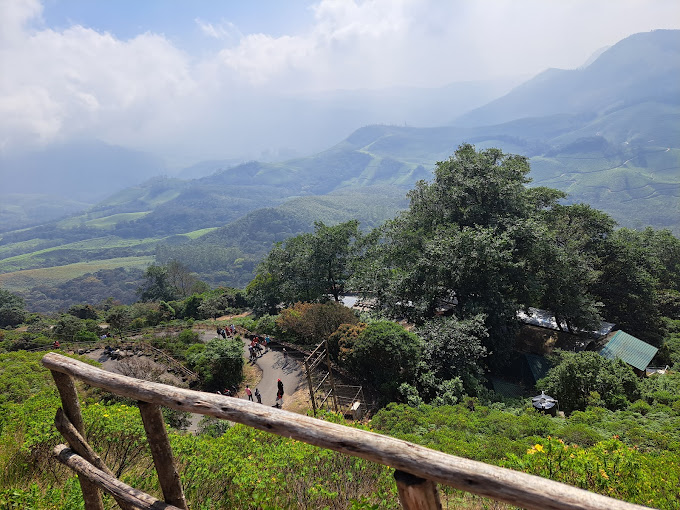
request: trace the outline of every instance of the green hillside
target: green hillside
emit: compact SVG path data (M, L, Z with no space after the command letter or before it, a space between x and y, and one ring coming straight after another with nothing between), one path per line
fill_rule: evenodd
M312 229L316 220L332 224L357 218L366 229L375 227L407 206L406 189L390 186L348 188L326 195L294 198L277 207L267 207L255 210L220 228L211 227L164 236L136 238L113 235L111 226L115 218L125 218L136 213L124 213L88 220L86 226L78 222L68 229L68 223L62 223L54 228L30 229L6 234L0 241L0 287L22 293L26 298L29 309L36 306L42 311L49 311L46 306L66 307L78 301L77 296L61 299L75 285L83 295L88 294L88 285L99 288L101 279L83 280L84 275L115 268L143 269L154 261L164 263L172 259L178 259L211 285L233 285L243 287L253 278L255 266L269 250L273 243Z

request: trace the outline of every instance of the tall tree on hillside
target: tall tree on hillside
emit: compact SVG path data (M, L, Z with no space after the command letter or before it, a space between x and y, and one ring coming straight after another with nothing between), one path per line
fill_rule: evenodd
M422 323L434 317L442 306L452 306L461 320L484 314L489 335L487 349L497 355L511 347L515 329L517 310L538 298L541 286L538 276L527 269L533 265L531 261L540 255L537 249L539 237L534 216L537 208L554 202L556 198L546 193L529 192L526 186L529 167L527 158L504 154L496 148L477 152L472 145L462 145L449 160L437 163L434 182L420 181L410 193L410 208L382 228L380 239L366 252L357 274L357 285L369 296L374 298L378 307L393 316L404 316L417 323Z
M352 220L333 226L327 226L322 222L315 222L315 230L312 240L312 266L317 273L319 280L323 282L324 290L333 297L336 302L340 300L341 296L345 289L345 284L350 275L350 262L354 253L353 249L355 241L360 237L358 220Z
M657 346L661 344L665 332L658 305L661 284L659 280L667 278L655 253L646 245L643 233L623 228L614 233L608 241L606 254L603 259L602 276L594 290L604 304L607 318L629 333Z
M12 327L22 323L26 316L25 303L23 298L4 289L0 289L0 327Z
M171 283L167 266L152 264L146 270L144 274L144 279L141 286L137 289L137 293L141 301L173 301L178 295L178 289Z
M203 282L187 267L178 261L173 259L166 264L167 276L167 281L169 286L177 291L176 293L179 298L186 298L195 293L200 293L210 289L208 285Z
M573 332L577 329L587 330L598 329L598 325L602 318L600 314L602 305L593 290L601 274L602 260L606 252L606 244L613 231L615 221L606 214L583 204L565 206L556 204L542 212L543 228L540 264L536 269L541 279L543 288L540 306L554 314L558 327Z
M328 226L321 222L315 222L315 232L296 236L276 245L259 265L256 278L248 285L247 292L255 308L270 311L272 307L281 303L288 305L298 302L313 302L326 300L330 295L337 302L344 291L346 282L350 274L350 269L356 243L360 236L356 219L333 226Z

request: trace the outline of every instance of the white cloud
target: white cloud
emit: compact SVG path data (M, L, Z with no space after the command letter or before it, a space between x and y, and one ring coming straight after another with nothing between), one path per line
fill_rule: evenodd
M146 32L126 40L76 24L62 31L43 26L41 4L36 0L0 0L0 150L80 136L91 136L113 143L149 149L190 153L198 157L216 157L241 151L268 148L281 142L265 135L262 126L273 123L270 113L278 107L278 93L301 94L309 90L374 88L396 86L438 86L455 81L514 75L536 74L547 67L573 68L582 64L592 52L637 31L680 27L680 3L675 0L572 0L565 2L498 0L321 0L313 6L314 22L304 30L280 35L261 33L242 34L230 20L192 20L206 36L222 45L222 50L193 57L162 35ZM281 117L289 142L294 136L297 119Z
M169 112L174 101L191 94L197 88L190 71L189 58L161 36L145 33L127 41L122 41L107 33L100 33L78 25L61 32L48 29L31 31L24 27L30 16L14 18L23 29L13 28L14 39L5 42L0 50L3 70L0 82L0 143L4 147L32 140L44 142L97 133L107 137L111 142L127 144L153 130L167 131L167 123L177 122Z
M230 41L234 39L236 40L240 39L243 35L233 23L223 20L217 24L206 22L197 17L194 21L198 26L203 34L214 39Z

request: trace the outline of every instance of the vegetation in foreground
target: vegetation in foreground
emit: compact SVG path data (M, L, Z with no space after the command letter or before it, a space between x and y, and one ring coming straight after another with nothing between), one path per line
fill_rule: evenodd
M553 418L538 413L524 403L500 404L470 398L456 405L431 406L423 404L417 407L393 403L378 412L368 425L346 424L366 428L460 456L529 472L618 498L663 509L679 508L677 488L680 467L680 376L674 374L645 381L641 399L616 412L592 405L565 418ZM196 437L172 429L171 441L191 508L198 508L398 508L392 469L242 426L206 419ZM7 389L0 404L0 508L74 509L83 507L77 479L50 456L51 448L61 440L51 423L60 401L47 371L39 365L41 353L18 352L0 355L0 383ZM84 389L81 393L88 440L103 456L108 465L127 483L156 495L160 494L151 466L150 454L138 411L128 403L100 400L96 392ZM443 498L473 508L486 508L484 501L463 497L459 492L442 487ZM321 418L345 424L341 417L328 412Z

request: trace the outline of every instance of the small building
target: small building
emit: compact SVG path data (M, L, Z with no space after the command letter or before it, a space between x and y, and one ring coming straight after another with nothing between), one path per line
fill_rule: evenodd
M608 359L620 359L634 368L635 372L641 376L645 376L647 367L658 351L657 348L621 330L614 332L604 337L606 342L599 352L599 354Z

